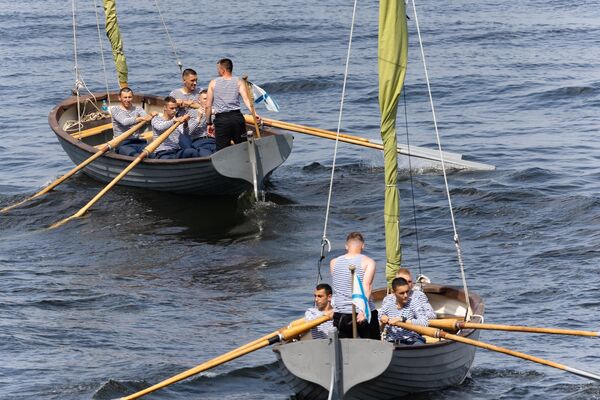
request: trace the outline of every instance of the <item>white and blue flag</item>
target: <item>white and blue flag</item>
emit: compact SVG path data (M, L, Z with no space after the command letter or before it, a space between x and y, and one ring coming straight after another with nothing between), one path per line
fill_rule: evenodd
M253 83L251 83L253 91L254 97L254 102L257 104L263 102L266 108L270 111L279 112L279 106L271 96L263 89L257 85Z
M368 299L365 294L363 286L358 274L354 274L353 288L352 299L352 303L360 310L364 313L366 318L367 322L370 322L371 316Z

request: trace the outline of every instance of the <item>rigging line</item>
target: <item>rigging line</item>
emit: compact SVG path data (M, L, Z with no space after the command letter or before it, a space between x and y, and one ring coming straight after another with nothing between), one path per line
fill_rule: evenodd
M405 117L406 139L408 154L409 171L411 190L412 200L413 216L415 231L416 247L419 275L422 275L422 271L420 254L420 250L418 230L417 216L415 199L414 188L413 176L412 161L412 157L410 151L411 147L410 146L409 134L408 125L408 117L406 95L406 87L404 87L402 91L403 95Z
M447 197L450 213L454 236L453 237L456 249L465 296L467 309L467 317L470 312L470 304L468 290L464 268L464 264L460 244L459 237L456 226L454 213L450 194L447 176L438 127L435 112L430 83L427 68L425 54L420 30L415 0L412 0L412 4L418 38L424 70L430 104L437 142L441 163Z
M354 29L357 5L357 0L354 0L353 11L349 39L346 61L344 74L342 91L339 112L338 123L336 133L336 138L335 142L331 173L327 203L325 215L324 229L323 230L322 244L327 241L327 229L332 196L334 175L335 171L337 155L341 125L342 121L344 101L348 74L352 43L353 33Z
M176 48L171 36L167 27L163 16L159 5L158 0L155 0L155 4L159 14L161 20L165 31L169 41L178 66L181 74L182 70L183 72L183 67L181 62L178 56Z
M76 20L76 6L75 1L77 0L72 0L72 20L73 36L74 58L75 84L75 92L77 100L78 127L78 132L81 132L82 125L81 124L80 101L79 87L80 89L79 69L78 65L77 48Z
M107 100L109 107L112 105L109 94L109 90L107 74L106 67L105 58L103 49L102 38L100 28L100 21L98 11L97 0L94 0L94 6L97 25L97 29L100 49L102 65L105 84Z

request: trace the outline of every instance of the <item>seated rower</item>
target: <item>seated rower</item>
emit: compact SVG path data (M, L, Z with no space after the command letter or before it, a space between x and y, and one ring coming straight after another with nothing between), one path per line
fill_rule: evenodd
M192 147L198 151L200 157L208 157L216 151L216 142L213 134L208 134L207 124L207 120L205 116L205 109L207 97L207 90L203 88L200 92L198 99L200 107L197 111L197 118L199 119L198 128L191 132L192 143Z
M332 289L330 285L325 283L321 283L316 286L314 293L314 299L315 307L312 307L306 310L305 315L305 320L308 321L313 320L325 315L333 316L333 308L331 304L332 294ZM332 320L329 320L316 327L311 329L312 339L326 339L331 331L334 329Z
M129 87L124 87L119 92L119 100L120 104L115 106L110 106L110 111L113 123L113 135L116 137L127 131L136 124L143 121L149 121L158 114L154 112L147 114L141 107L132 105L133 96L133 92ZM128 156L137 156L148 143L139 136L143 132L142 128L130 136L119 145L116 149L116 153Z
M175 131L171 133L167 139L161 143L152 156L152 158L163 159L190 158L198 156L198 152L191 147L191 138L185 133L182 124ZM156 116L152 121L153 136L154 140L168 129L173 126L175 122L184 122L189 121L189 125L195 127L197 124L198 119L190 119L190 115L186 114L180 117L176 117L177 105L176 99L170 96L166 96L163 113Z
M388 302L382 306L379 312L379 320L383 327L385 325L384 331L386 336L386 340L399 344L411 345L416 344L424 344L425 340L422 336L415 332L410 330L406 330L400 327L388 324L398 321L409 323L422 326L428 326L428 319L422 308L416 307L409 296L410 288L409 283L403 278L395 278L392 282L392 288L395 299L394 303Z
M168 95L176 99L177 103L177 117L189 114L191 118L199 118L201 117L200 113L197 113L201 106L199 97L201 92L201 89L197 87L198 78L195 70L188 68L183 71L182 74L183 87L174 90ZM185 133L191 136L192 140L198 138L202 134L200 126L190 129L188 123L184 123L183 128Z
M428 319L434 319L437 317L426 295L420 289L415 287L411 272L406 268L399 268L395 275L396 278L403 278L409 283L409 296L414 307L421 309ZM389 302L393 303L397 300L393 293L392 293L383 298L382 307Z

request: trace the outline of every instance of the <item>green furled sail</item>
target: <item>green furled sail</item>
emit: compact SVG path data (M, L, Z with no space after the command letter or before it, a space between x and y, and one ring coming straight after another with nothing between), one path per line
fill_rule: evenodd
M378 55L379 77L379 101L381 117L381 136L383 141L384 149L385 191L384 216L386 245L386 281L390 284L400 266L401 260L399 206L399 195L397 185L398 164L397 159L396 119L398 102L404 81L407 63L408 43L408 34L404 0L381 0L379 14L379 34Z
M106 19L106 33L112 47L113 57L120 87L126 87L128 80L128 70L118 23L116 9L116 0L104 0L104 7Z

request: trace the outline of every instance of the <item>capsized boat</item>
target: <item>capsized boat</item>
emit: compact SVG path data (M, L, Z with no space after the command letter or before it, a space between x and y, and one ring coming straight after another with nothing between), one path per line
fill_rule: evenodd
M326 339L315 339L304 337L298 341L289 341L274 347L283 376L300 399L394 399L407 394L437 390L461 383L467 376L475 356L475 347L444 339L430 338L423 344L405 345L370 339L339 339L336 330ZM379 70L379 103L381 115L381 133L384 149L384 170L385 186L384 217L386 248L386 278L389 284L400 267L401 259L397 152L396 121L398 102L405 76L408 52L408 34L405 1L380 0L379 46L378 50ZM462 288L445 285L425 284L422 289L427 296L438 318L453 318L477 322L483 322L484 302L476 293L470 292L467 288L458 234L453 222L454 236L463 284ZM460 336L477 339L480 333L474 330L459 331ZM388 289L381 289L373 292L374 300L381 302ZM445 182L446 174L442 164Z
M252 189L256 178L256 184L260 189L270 174L286 160L292 151L293 139L292 134L263 130L260 136L239 144L230 146L215 153L208 157L183 159L146 159L122 179L119 183L121 185L166 192L211 196L216 195L236 195ZM72 96L59 104L49 113L49 124L56 135L63 149L75 164L79 164L97 151L94 146L107 142L113 137L112 126L110 117L97 112L101 109L102 101L107 99L106 93L84 96ZM110 182L135 158L108 152L83 169L83 173L100 182ZM139 105L149 112L162 110L163 99L156 96L136 94L133 100L133 105ZM100 119L78 118L78 113L86 109L91 110L98 115ZM109 93L110 101L118 102L118 93ZM69 122L89 119L80 126Z

